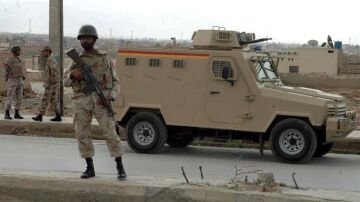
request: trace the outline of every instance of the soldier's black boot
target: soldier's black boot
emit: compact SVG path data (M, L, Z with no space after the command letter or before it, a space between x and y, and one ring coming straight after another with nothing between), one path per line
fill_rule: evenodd
M33 120L36 121L40 121L41 123L42 119L43 121L42 114L38 114L36 117L32 117Z
M93 163L93 159L91 158L86 158L87 168L83 174L82 173L81 178L85 179L90 178L95 176L95 172Z
M56 116L55 117L50 120L56 122L61 122L62 120L60 113L56 112Z
M117 178L121 180L126 178L127 177L125 172L123 164L122 165L122 160L121 156L119 157L117 157L115 158L117 171L118 172L117 174Z
M19 110L15 110L15 113L14 118L17 119L23 119L23 117L19 114Z
M11 120L12 118L10 115L10 114L9 110L6 110L5 114L4 119L8 119Z

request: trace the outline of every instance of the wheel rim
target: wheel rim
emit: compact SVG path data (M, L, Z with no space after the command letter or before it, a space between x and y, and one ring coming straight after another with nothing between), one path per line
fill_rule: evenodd
M301 132L295 129L288 129L281 133L279 140L280 149L286 154L291 155L295 155L300 153L303 149L305 145L305 141L304 136Z
M155 138L155 132L154 128L150 123L146 122L140 122L135 125L133 133L133 136L136 143L142 146L147 146L153 143L153 142Z

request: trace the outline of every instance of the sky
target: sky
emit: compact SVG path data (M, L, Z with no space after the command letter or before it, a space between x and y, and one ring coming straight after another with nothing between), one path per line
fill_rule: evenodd
M181 0L175 1L165 0L63 0L64 8L64 35L75 37L81 25L86 24L93 24L97 29L100 37L109 38L111 31L112 37L123 38L147 38L168 39L175 36L178 40L185 39L189 40L196 29L210 29L214 26L224 27L228 30L251 32L256 33L256 38L271 37L274 42L299 43L305 43L309 40L314 39L324 43L328 34L336 41L343 41L343 43L360 44L360 38L360 11L360 2L353 0L332 1L316 0L227 0L220 1ZM47 34L49 29L48 0L0 0L0 32L29 32L29 22L31 18L31 33Z

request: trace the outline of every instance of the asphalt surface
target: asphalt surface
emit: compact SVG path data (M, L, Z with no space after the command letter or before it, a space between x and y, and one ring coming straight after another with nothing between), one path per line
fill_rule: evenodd
M286 164L278 162L272 155L270 151L265 151L265 157L259 157L257 150L249 149L238 149L192 146L182 149L175 149L167 146L161 153L150 155L134 153L125 143L123 143L126 153L123 158L127 174L133 176L174 177L179 178L183 178L181 172L181 166L183 166L189 180L200 180L199 166L202 166L205 180L214 180L227 181L235 177L235 164L238 168L242 168L241 172L245 172L254 169L269 172L273 172L277 182L283 182L289 185L294 185L291 175L295 171L295 178L299 186L323 189L332 189L354 191L360 191L360 155L329 154L322 158L315 158L306 164ZM21 170L58 171L78 171L80 173L85 168L86 164L79 156L75 139L59 138L31 137L0 135L0 170ZM109 156L106 145L104 141L94 141L96 153L94 160L97 176L103 173L110 174L114 174L114 179L116 173L114 160ZM242 174L239 178L244 179L246 174ZM253 180L254 176L249 174L249 179Z

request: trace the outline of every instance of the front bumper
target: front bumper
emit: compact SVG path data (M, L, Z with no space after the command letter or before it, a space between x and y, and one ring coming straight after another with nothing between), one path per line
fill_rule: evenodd
M338 141L344 138L354 130L358 127L359 118L360 117L356 115L356 113L352 111L347 111L345 117L330 117L327 119L326 126L326 142L333 142Z

